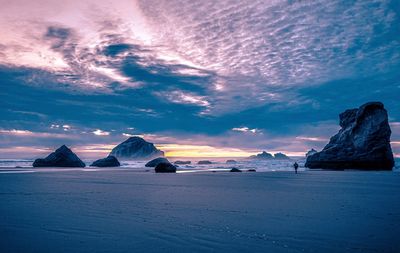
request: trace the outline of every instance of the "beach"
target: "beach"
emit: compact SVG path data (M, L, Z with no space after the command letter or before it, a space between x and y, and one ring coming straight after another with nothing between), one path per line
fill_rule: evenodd
M214 172L160 174L132 171L128 169L89 170L59 170L30 173L0 173L0 252L400 252L398 237L400 230L400 172L320 171L305 171L298 174L291 172L240 173Z

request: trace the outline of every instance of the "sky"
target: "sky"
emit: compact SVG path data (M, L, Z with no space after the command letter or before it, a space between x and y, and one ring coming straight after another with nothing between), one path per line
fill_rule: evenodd
M36 158L65 143L83 157L103 157L115 145L136 134L156 144L170 156L209 156L244 157L265 150L271 152L283 152L290 155L302 155L311 148L321 150L338 130L338 114L349 108L355 108L369 101L382 101L388 111L392 134L392 147L396 156L400 156L400 26L400 1L350 1L328 0L311 1L243 0L198 1L180 0L62 0L0 0L0 158Z

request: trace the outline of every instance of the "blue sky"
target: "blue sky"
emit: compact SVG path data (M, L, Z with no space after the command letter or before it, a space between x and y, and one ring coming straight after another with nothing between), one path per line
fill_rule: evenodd
M64 143L73 147L84 156L94 157L107 152L114 145L133 135L140 135L172 152L198 147L209 152L244 156L262 150L301 154L312 148L321 149L338 129L338 114L346 109L357 107L368 101L382 101L388 110L392 129L392 146L396 154L400 154L400 112L398 100L400 92L400 3L396 1L217 1L132 1L85 1L67 0L60 9L57 1L42 0L34 1L0 1L2 6L0 13L0 104L0 149L3 157L36 157Z

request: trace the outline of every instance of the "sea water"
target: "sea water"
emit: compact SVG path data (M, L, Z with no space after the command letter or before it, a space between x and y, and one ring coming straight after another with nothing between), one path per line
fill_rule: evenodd
M291 159L283 160L277 160L273 159L269 160L256 160L240 158L168 158L172 163L177 160L186 161L191 161L191 164L183 165L177 165L177 173L201 172L205 172L209 171L213 172L224 171L228 171L232 168L237 168L243 171L254 169L258 172L289 171L294 171L293 165L296 161L299 165L299 171L305 170L304 165L306 158L304 157L292 157ZM145 167L146 161L121 161L121 167L117 168L98 168L89 166L94 160L83 160L88 166L84 168L32 168L33 159L0 159L0 173L13 173L36 172L69 171L79 170L81 171L94 172L104 170L111 170L115 169L130 170L141 172L154 172L154 168ZM394 171L400 171L400 158L396 158ZM211 162L211 164L199 165L197 162L201 160L207 160ZM227 163L226 160L235 160L237 163Z

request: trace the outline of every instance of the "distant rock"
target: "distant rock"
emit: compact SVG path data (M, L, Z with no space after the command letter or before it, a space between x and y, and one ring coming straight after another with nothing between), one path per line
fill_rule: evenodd
M110 154L120 159L132 159L141 160L152 159L156 157L164 157L164 152L157 149L154 144L150 143L139 137L130 137L130 138L113 148Z
M85 163L83 163L79 157L70 150L67 146L63 145L62 146L52 153L45 158L36 159L31 166L36 167L85 167Z
M169 163L169 162L166 158L162 157L158 157L160 158L156 158L150 161L145 164L145 167L155 167L160 163Z
M246 171L251 172L256 172L256 169L249 169Z
M274 153L274 157L275 159L284 160L289 160L290 158L286 155L282 153L276 153L275 155Z
M197 165L198 164L201 165L205 165L212 164L212 162L207 160L201 160L203 161L198 161Z
M314 154L318 152L318 151L312 148L312 149L307 152L305 156L307 157Z
M94 161L90 166L97 167L119 167L120 165L120 164L117 158L113 156L109 155L111 156L109 156L105 158Z
M177 160L179 161L175 161L174 164L181 165L186 165L191 164L191 161L183 161Z
M350 109L340 114L340 124L341 128L339 132L334 136L330 140L323 150L307 157L305 167L311 168L334 169L350 169L373 170L392 170L394 163L393 155L390 143L391 130L388 121L388 115L382 103L378 102L371 102L363 105L357 109Z
M235 160L227 160L226 163L229 164L235 164L238 162Z
M233 168L229 171L232 172L243 172L239 169L237 168Z
M275 158L271 155L273 154L268 153L264 151L262 153L255 155L250 156L251 159L272 159Z
M155 172L158 173L175 173L176 171L176 167L170 163L166 163L162 162L163 163L159 163L155 168Z

